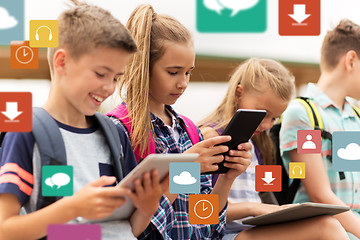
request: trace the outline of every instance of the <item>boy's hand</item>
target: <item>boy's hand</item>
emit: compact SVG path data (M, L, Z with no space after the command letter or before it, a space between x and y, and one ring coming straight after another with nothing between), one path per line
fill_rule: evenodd
M160 183L159 175L157 170L151 170L151 174L147 172L142 175L142 181L139 179L134 180L134 184L135 190L128 195L132 201L135 207L139 210L139 214L141 214L145 217L152 217L157 210L159 206L160 199L164 192L168 189L169 185L169 181L168 176Z
M124 196L128 195L132 192L128 189L116 187L103 187L112 184L116 181L116 177L102 176L97 180L89 184L84 187L68 199L72 201L72 205L74 209L74 213L76 213L76 217L80 216L87 219L99 219L110 216L114 210L122 206L126 202Z
M214 146L216 145L227 142L231 140L231 136L218 136L216 137L210 138L200 142L196 144L190 148L186 151L183 153L198 153L199 155L198 160L197 158L196 162L200 162L201 166L201 173L212 171L216 171L218 169L218 165L216 165L224 160L224 156L222 155L217 155L228 151L230 149L226 146L224 145Z
M230 150L229 153L230 156L225 156L225 160L228 162L224 162L224 166L229 168L229 171L225 174L224 175L228 178L232 180L236 178L237 176L241 174L247 169L251 162L252 155L250 151L252 144L248 142L247 143L243 143L238 145L238 150Z

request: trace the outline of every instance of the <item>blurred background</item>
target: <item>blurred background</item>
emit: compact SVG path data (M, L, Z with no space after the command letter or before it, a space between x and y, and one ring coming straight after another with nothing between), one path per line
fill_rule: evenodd
M249 57L272 58L280 61L293 73L296 79L297 95L302 94L306 82L316 82L320 74L319 67L320 49L323 38L327 31L335 27L342 18L347 18L360 25L360 0L321 0L321 32L319 36L279 36L279 0L260 0L266 2L266 27L264 31L260 32L222 33L209 33L199 32L197 26L197 0L151 0L147 1L137 0L87 0L88 3L92 3L108 10L124 24L135 7L143 3L150 3L158 14L167 14L176 18L190 30L194 37L195 47L197 58L190 84L184 94L174 106L177 111L197 121L204 117L218 105L225 94L229 77L236 66ZM33 93L33 106L40 106L46 101L50 84L50 76L46 56L46 49L39 49L39 68L34 70L10 69L10 48L9 44L3 43L0 47L0 91L29 91ZM9 10L10 15L15 15L23 14L23 38L14 40L29 40L29 20L56 20L61 11L66 10L70 0L11 0L11 4L19 4L13 13L14 9ZM120 99L114 96L107 100L102 107L102 112L111 109ZM6 31L0 28L0 41L7 35ZM0 9L5 7L7 0L0 0ZM0 10L0 20L4 21L4 12ZM311 4L310 0L297 1ZM253 21L249 17L249 24ZM235 2L243 0L230 0ZM198 4L204 0L199 0Z

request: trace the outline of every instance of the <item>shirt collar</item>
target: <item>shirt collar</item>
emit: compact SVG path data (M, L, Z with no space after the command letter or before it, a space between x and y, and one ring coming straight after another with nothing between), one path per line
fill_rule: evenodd
M329 107L337 109L340 113L341 111L327 95L318 88L315 84L311 83L309 83L307 87L306 94L306 96L313 100L317 106L322 108L325 109ZM343 113L348 115L351 116L355 116L355 114L353 110L351 105L347 99L345 99L344 102L344 108Z
M176 127L179 124L186 126L186 125L182 117L178 114L175 111L170 105L165 105L165 109L170 112L172 116L172 120L175 121ZM154 123L154 122L159 125L161 126L165 126L164 122L159 118L152 113L150 113L151 115L151 122ZM178 127L180 127L179 125Z

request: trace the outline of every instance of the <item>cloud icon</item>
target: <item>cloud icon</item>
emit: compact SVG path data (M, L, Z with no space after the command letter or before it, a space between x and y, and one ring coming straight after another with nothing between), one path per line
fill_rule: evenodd
M0 29L7 29L15 27L18 23L18 21L12 16L10 16L10 15L6 9L2 7L0 7Z
M68 175L64 173L57 173L52 176L53 177L49 177L45 180L45 184L51 187L51 188L55 185L57 186L57 190L58 189L63 186L67 185L70 181L71 180L69 176L70 175Z
M338 149L337 153L338 157L339 157L346 160L360 160L360 147L358 144L354 143L351 143L347 145L345 149L343 148Z
M249 9L255 6L259 1L260 0L204 0L203 2L206 8L216 11L220 16L221 14L221 10L225 8L233 10L231 14L231 17L235 16L240 10L244 10Z
M179 174L181 175L176 175L173 177L173 181L177 184L182 185L190 185L196 183L196 178L192 177L191 173L188 172L188 171L184 171Z

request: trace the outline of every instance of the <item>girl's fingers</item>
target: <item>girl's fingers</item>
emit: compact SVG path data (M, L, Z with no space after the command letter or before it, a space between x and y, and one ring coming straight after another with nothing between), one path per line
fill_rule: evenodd
M146 172L147 173L144 173L142 178L143 190L146 191L147 191L153 187L151 187L152 185L152 181L150 177L150 173Z
M144 190L139 179L135 179L137 180L134 180L134 186L136 194L139 195L144 194Z
M252 144L250 142L246 142L246 143L239 144L238 146L238 150L244 151L248 151L252 148Z
M251 163L251 160L249 158L237 157L232 157L226 156L225 159L227 162L231 162L234 163L247 165Z
M203 141L199 143L198 144L205 148L209 148L219 144L227 142L231 140L231 136L218 136L216 137L210 138Z
M151 173L151 178L152 182L151 180L152 186L151 184L152 188L155 188L159 185L160 181L159 177L158 172L157 170L153 170Z

